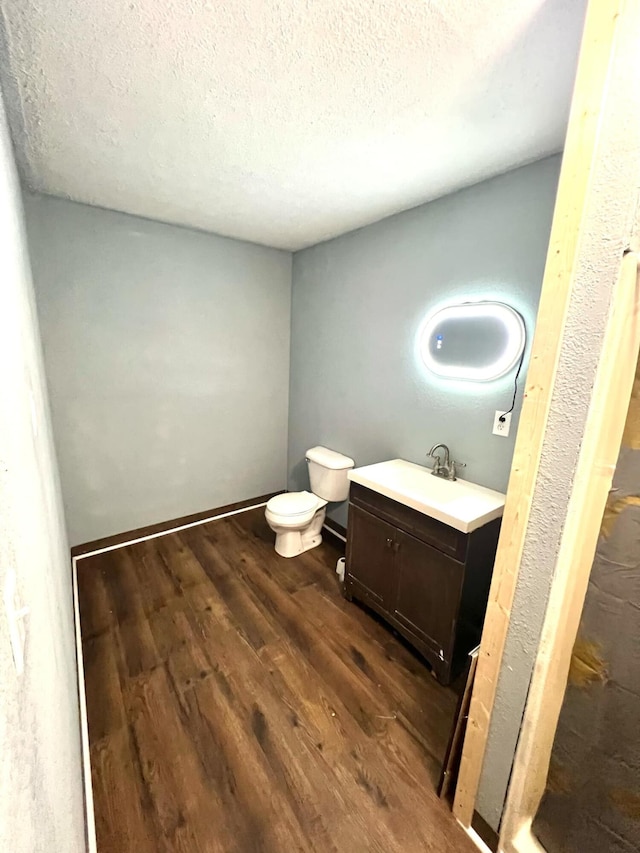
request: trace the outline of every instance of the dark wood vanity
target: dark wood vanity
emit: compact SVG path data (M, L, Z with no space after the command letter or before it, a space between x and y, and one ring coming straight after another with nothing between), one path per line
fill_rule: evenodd
M501 519L496 519L469 533L464 533L353 481L350 491L344 594L347 599L358 599L382 616L425 657L440 682L447 685L462 668L469 651L477 645L480 639L497 545Z

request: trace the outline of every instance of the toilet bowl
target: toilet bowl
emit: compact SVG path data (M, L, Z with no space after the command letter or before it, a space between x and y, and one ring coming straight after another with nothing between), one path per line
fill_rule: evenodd
M266 506L265 515L267 522L276 535L275 551L283 557L294 557L319 545L322 541L321 530L326 516L326 507L329 502L346 500L349 488L348 470L354 467L354 461L348 457L324 447L318 446L307 451L306 460L308 464L312 491L291 492L277 495L269 500Z
M321 531L325 518L327 501L307 491L280 494L270 499L265 510L265 517L270 527L276 534L275 551L283 557L294 557L318 545L322 542Z

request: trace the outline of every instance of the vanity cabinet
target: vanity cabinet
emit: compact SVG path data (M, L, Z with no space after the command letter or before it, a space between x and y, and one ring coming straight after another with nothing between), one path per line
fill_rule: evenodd
M356 483L351 483L344 594L347 599L356 598L381 615L427 659L440 683L448 684L463 666L468 653L480 640L500 526L500 519L496 519L470 533L463 533L398 502Z

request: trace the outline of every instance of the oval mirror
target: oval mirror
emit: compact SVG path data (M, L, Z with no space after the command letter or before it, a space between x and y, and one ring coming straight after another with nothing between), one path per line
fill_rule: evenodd
M437 375L448 378L475 381L488 381L497 379L511 370L522 356L526 339L525 325L521 315L505 303L488 302L463 303L440 309L427 318L422 328L419 341L421 357L427 368Z

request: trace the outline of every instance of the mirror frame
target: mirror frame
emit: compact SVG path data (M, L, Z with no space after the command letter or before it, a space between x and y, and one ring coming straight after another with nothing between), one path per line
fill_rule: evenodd
M438 309L428 316L422 326L419 335L419 350L423 362L429 371L442 378L467 381L484 382L497 380L511 371L522 357L526 343L526 329L524 321L520 313L506 303L495 301L469 301L452 304ZM500 355L495 361L483 368L475 367L471 364L446 366L439 364L430 352L429 341L437 326L445 320L449 320L470 315L480 318L484 316L501 321L507 333L508 343Z

